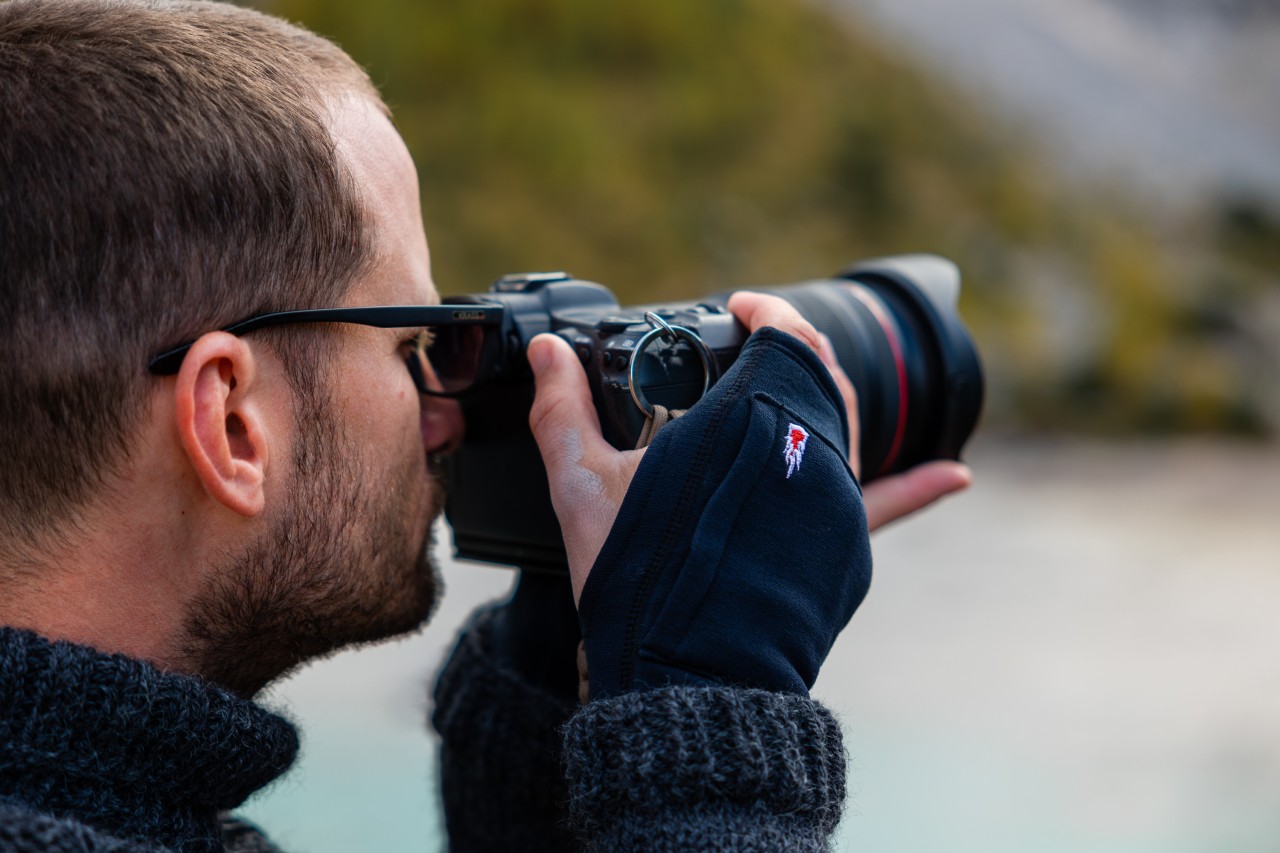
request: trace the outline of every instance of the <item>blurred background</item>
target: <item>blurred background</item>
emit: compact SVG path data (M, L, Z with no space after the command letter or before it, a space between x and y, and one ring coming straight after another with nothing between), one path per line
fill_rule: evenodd
M503 272L558 268L611 286L625 304L825 276L862 257L923 250L952 257L966 275L961 309L981 348L988 377L986 415L968 456L978 478L972 491L875 537L876 578L871 595L833 652L814 693L841 712L853 761L840 849L882 851L1277 851L1280 835L1280 377L1280 0L579 0L364 0L262 0L254 5L330 36L370 70L418 163L436 283L444 295L477 292ZM422 732L428 680L469 608L506 590L509 571L450 562L448 530L437 535L449 593L430 629L410 640L334 657L275 687L271 699L305 727L303 765L247 808L291 850L443 850L431 742Z

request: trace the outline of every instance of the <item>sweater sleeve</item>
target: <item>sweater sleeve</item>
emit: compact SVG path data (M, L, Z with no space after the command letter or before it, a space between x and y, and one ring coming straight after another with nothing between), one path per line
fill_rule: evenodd
M582 593L578 614L589 672L590 703L569 717L563 694L536 688L543 648L562 644L533 630L543 609L505 606L482 612L467 629L437 685L435 723L442 736L445 812L454 849L570 849L574 838L590 851L756 850L825 851L841 813L845 790L845 759L839 728L831 714L807 695L831 644L867 592L871 563L862 493L846 462L848 426L839 392L816 355L792 337L768 329L756 332L726 376L684 417L665 428L648 449ZM543 619L550 630L570 619Z
M807 697L744 688L673 686L593 701L574 716L567 727L564 747L572 828L588 851L824 851L840 817L845 795L845 756L839 724L824 707Z
M441 737L440 757L442 795L450 850L465 853L496 850L567 851L580 849L567 830L565 806L567 796L561 763L562 728L576 706L572 699L521 669L520 663L498 648L508 630L509 604L479 608L461 634L452 654L436 680L432 724ZM573 659L570 651L564 664L573 671Z
M831 645L867 592L871 560L864 507L847 459L848 426L840 394L820 360L803 343L774 329L753 334L732 368L685 416L665 427L646 452L578 602L592 701L572 718L566 730L565 757L572 828L588 850L825 851L842 809L845 792L845 757L838 723L807 694Z

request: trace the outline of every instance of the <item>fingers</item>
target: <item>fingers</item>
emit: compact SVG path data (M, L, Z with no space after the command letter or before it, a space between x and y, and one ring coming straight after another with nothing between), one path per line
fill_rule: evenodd
M829 337L825 334L819 333L821 345L818 352L822 360L827 367L836 385L843 400L847 415L849 431L849 463L855 477L860 479L860 422L856 390L838 361Z
M859 441L859 424L856 391L838 362L829 338L820 332L789 303L774 295L742 291L734 294L728 301L728 309L752 332L768 325L795 336L808 344L819 356L828 369L844 402L849 424L849 453L850 465L856 477L860 476Z
M918 466L900 474L889 476L866 485L863 494L870 531L876 529L925 507L946 495L969 487L972 476L967 466L954 461L935 461Z
M530 416L530 426L549 473L553 477L562 467L579 464L587 454L610 449L602 436L598 417L594 407L586 375L576 355L567 343L555 335L545 334L534 337L528 348L528 358L535 375L536 393Z
M729 310L752 332L765 326L771 326L803 340L816 352L820 350L821 342L819 334L814 326L800 315L793 305L773 295L743 291L733 294L727 304Z

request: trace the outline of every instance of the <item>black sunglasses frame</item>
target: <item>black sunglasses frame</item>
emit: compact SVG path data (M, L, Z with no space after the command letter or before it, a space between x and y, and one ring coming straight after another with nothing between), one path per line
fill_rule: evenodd
M266 327L302 323L342 323L383 328L401 328L476 325L498 327L503 323L505 306L488 304L444 304L431 306L413 305L310 309L276 312L254 316L225 327L221 331L238 336ZM154 356L148 363L149 372L159 375L173 375L177 373L186 354L195 342L194 340ZM428 390L423 388L416 374L414 378L423 393L445 397L462 396L482 382L487 361L493 357L500 335L487 333L476 382L466 388L455 391Z

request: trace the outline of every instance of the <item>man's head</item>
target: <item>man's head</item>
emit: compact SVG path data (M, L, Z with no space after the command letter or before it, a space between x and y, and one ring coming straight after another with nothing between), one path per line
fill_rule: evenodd
M364 73L334 45L259 13L213 3L13 0L0 5L0 367L0 579L12 604L1 620L140 655L202 674L248 693L299 660L342 644L411 629L427 614L435 594L425 532L440 500L426 457L458 440L456 410L420 402L401 360L408 331L345 326L297 326L237 338L209 331L260 312L313 307L434 301L412 163ZM150 355L197 338L177 377L156 378L145 369Z

